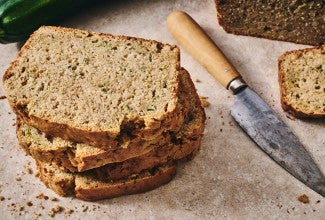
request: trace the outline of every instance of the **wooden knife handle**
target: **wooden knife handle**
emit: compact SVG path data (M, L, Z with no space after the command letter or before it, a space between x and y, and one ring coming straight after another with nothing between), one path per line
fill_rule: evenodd
M174 11L168 16L167 21L167 26L169 30L176 40L197 60L200 64L206 68L208 72L214 76L224 87L228 89L230 82L241 76L239 74L236 70L230 63L225 56L217 46L198 24L187 14L181 11Z

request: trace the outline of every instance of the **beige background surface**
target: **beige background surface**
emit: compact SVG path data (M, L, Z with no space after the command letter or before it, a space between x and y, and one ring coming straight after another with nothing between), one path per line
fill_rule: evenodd
M14 127L15 117L9 107L6 99L0 100L0 195L4 200L0 202L0 219L50 219L49 214L52 208L60 204L65 210L56 214L54 218L89 219L212 219L220 218L235 219L325 219L325 200L293 177L276 164L253 143L241 130L230 116L229 109L233 101L232 94L224 89L199 65L182 49L181 54L181 63L191 74L200 95L208 97L211 106L205 109L208 118L201 151L193 161L180 165L175 179L168 184L148 193L128 196L93 203L80 201L73 198L61 198L45 187L33 174L29 174L30 168L34 171L34 163L18 146ZM277 79L277 59L284 51L308 47L303 45L226 34L216 21L216 12L213 0L192 1L182 0L146 0L128 1L124 0L101 4L63 22L62 25L72 27L120 35L120 34L152 39L176 45L176 42L167 31L165 21L168 14L176 9L184 10L200 23L242 74L244 79L263 97L288 124L313 156L324 173L325 167L325 120L298 120L287 116L280 107L279 90ZM0 77L12 61L17 55L20 46L15 44L0 45ZM301 203L296 198L304 193L311 199L308 204ZM51 198L47 200L35 198L41 193ZM1 84L0 95L5 95ZM69 215L69 209L75 210ZM54 196L59 201L52 201Z

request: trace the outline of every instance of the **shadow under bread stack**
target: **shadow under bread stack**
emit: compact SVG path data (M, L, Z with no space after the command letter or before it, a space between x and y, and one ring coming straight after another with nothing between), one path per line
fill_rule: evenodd
M17 137L24 150L35 159L39 172L38 176L46 185L61 196L72 195L84 200L96 200L143 192L156 188L170 181L176 173L176 162L184 158L191 159L199 149L204 129L205 113L188 71L180 67L179 49L175 46L160 43L156 41L123 36L116 36L60 27L43 26L33 34L22 48L17 58L6 71L3 80L7 98L12 108L17 115Z

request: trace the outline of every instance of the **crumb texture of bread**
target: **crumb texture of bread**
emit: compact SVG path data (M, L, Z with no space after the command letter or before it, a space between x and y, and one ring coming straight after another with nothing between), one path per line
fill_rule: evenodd
M315 45L315 46L325 44L325 25L324 20L325 0L295 0L291 1L275 0L266 1L262 0L253 0L249 1L243 0L215 0L217 10L218 14L217 15L219 23L227 32L235 34L252 36L284 41L288 41L302 44Z
M190 94L189 97L190 103L193 103L186 121L179 132L173 135L170 142L162 146L158 146L153 150L142 156L131 158L123 162L105 165L96 169L99 179L116 179L123 178L132 174L137 174L143 170L173 161L176 161L184 158L191 159L196 153L199 150L204 130L204 126L206 118L204 110L202 106L198 95L188 73L186 73L182 79L183 83L182 84Z
M34 120L32 125L48 133L60 130L68 136L64 139L75 139L91 132L102 135L102 139L111 137L115 138L123 128L135 130L144 127L150 130L159 126L159 122L174 114L178 102L179 60L179 50L176 46L172 46L154 41L122 36L115 36L65 28L44 26L37 30L30 38L20 52L17 58L8 69L3 78L6 94L9 102L15 111L23 117ZM72 130L81 130L85 133L69 135L69 132L65 132L66 127ZM44 124L55 124L55 129L44 130ZM79 141L87 141L86 137Z
M48 163L43 163L36 160L37 167L38 171L38 176L45 185L61 196L70 196L74 194L75 182L75 175L71 173L67 172L65 172L62 170Z
M309 48L301 50L290 51L283 54L279 59L279 82L281 89L281 101L284 109L297 117L325 117L325 44L324 46L313 48Z

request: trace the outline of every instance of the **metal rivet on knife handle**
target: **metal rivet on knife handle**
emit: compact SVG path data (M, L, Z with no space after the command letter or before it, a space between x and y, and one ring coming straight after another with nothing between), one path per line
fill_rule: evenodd
M184 12L180 11L174 11L168 16L167 21L167 26L169 30L175 38L187 51L221 83L224 87L228 89L231 82L235 79L240 77L240 75L227 59L222 52L211 39L193 19L188 15Z
M235 94L241 90L241 89L246 87L247 85L243 80L242 78L238 78L234 79L234 80L230 82L229 87L228 89L230 90Z

